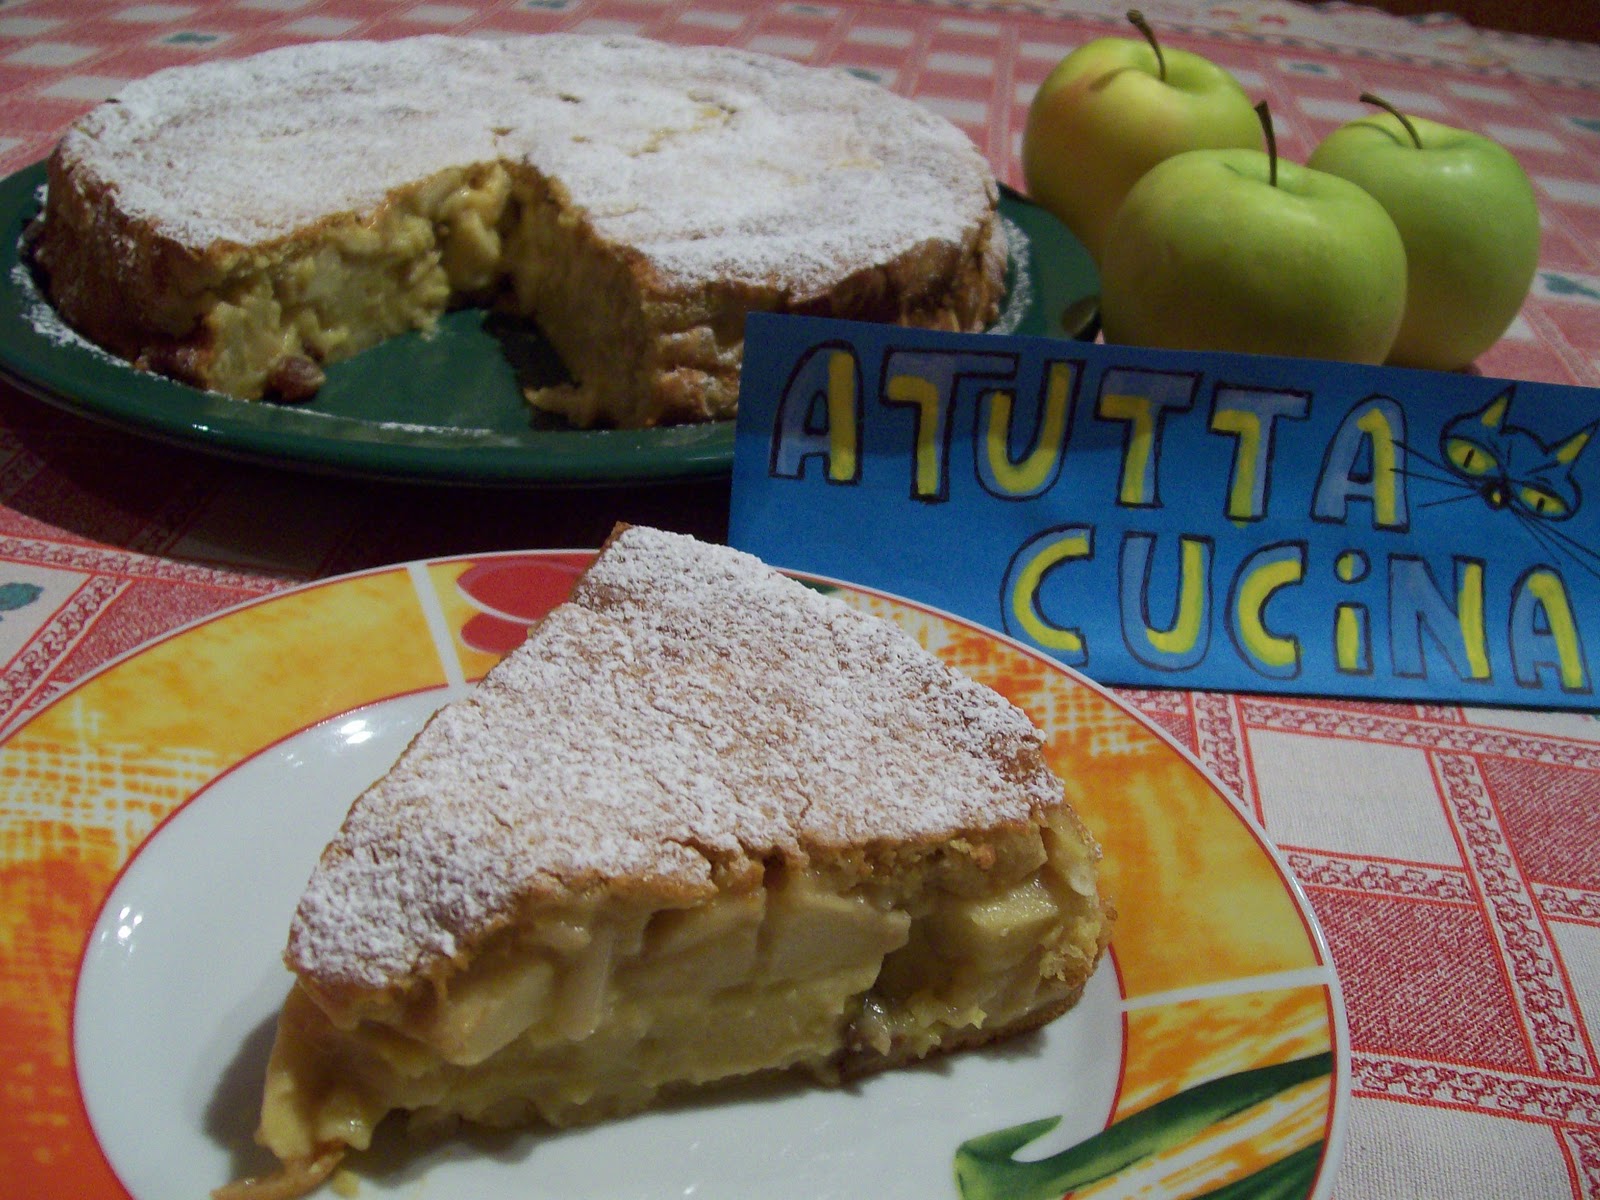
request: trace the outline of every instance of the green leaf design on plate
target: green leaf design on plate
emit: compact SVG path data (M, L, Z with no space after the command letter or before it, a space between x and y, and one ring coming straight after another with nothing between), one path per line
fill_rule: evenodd
M1092 1137L1046 1159L1018 1162L1014 1152L1057 1127L1060 1117L1045 1118L970 1139L958 1148L954 1164L958 1191L964 1200L1058 1200L1068 1192L1114 1174L1145 1157L1184 1143L1216 1123L1306 1081L1332 1073L1332 1054L1325 1052L1229 1075L1191 1087L1113 1124ZM1227 1188L1213 1195L1231 1200L1259 1195L1254 1191L1228 1192ZM1259 1192L1262 1198L1304 1194L1279 1190ZM1261 1175L1297 1158L1293 1154Z
M1325 1143L1321 1139L1276 1161L1249 1176L1207 1193L1195 1200L1305 1200L1314 1184Z

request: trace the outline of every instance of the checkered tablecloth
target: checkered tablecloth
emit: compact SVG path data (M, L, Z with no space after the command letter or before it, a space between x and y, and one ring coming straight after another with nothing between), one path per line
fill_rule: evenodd
M1600 1196L1600 727L1593 716L1129 690L1122 696L1215 771L1283 849L1322 922L1345 988L1353 1053L1349 1138L1335 1194L1345 1200L1421 1197ZM457 491L316 477L230 462L124 435L45 408L0 384L0 582L33 585L32 600L0 615L0 725L11 727L100 665L179 624L296 582L379 563L452 552L597 543L614 519L643 521L717 538L726 532L726 482L564 492ZM629 31L672 41L727 43L849 69L923 102L967 131L1005 179L1020 186L1019 139L1033 89L1072 46L1122 27L1120 6L1053 0L1018 3L816 3L721 0L493 0L484 4L387 0L202 0L166 3L0 0L0 169L7 173L44 158L66 124L127 81L159 68L306 40L446 32ZM1488 34L1447 16L1403 21L1358 7L1257 0L1198 5L1156 0L1142 6L1169 43L1206 53L1273 106L1283 152L1301 159L1328 130L1363 111L1355 95L1371 89L1411 112L1482 130L1514 150L1534 181L1545 226L1540 272L1521 318L1479 365L1486 374L1600 387L1600 47ZM26 1055L0 1054L0 1106L28 1104Z

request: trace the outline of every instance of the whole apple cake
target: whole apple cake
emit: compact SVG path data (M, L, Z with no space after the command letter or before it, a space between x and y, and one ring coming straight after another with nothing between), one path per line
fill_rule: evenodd
M241 398L306 399L322 385L322 367L405 330L428 330L450 305L502 303L539 324L574 381L531 391L529 401L583 426L637 427L729 417L735 409L745 314L760 309L973 331L994 320L1002 288L1005 250L996 215L997 189L988 165L960 130L915 104L852 76L731 49L668 46L637 38L548 35L485 40L430 36L397 41L310 44L162 72L134 83L73 125L50 159L47 203L33 243L53 302L76 329L141 367Z
M258 1139L283 1162L280 1174L223 1188L222 1197L295 1195L315 1185L391 1111L418 1121L574 1125L632 1112L696 1086L767 1071L798 1070L826 1083L1014 1035L1049 1022L1075 1003L1107 945L1112 913L1098 892L1098 851L1045 760L1040 730L1003 697L949 668L897 628L779 574L748 555L648 528L620 528L576 588L470 695L439 710L384 777L358 798L312 874L292 921L285 957L295 976L268 1066Z

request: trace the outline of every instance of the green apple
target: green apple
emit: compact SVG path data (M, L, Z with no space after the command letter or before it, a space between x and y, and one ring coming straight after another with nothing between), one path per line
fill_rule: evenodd
M1098 260L1106 226L1131 187L1155 164L1185 150L1200 148L1261 148L1263 135L1248 96L1230 73L1198 55L1177 49L1163 50L1141 15L1134 10L1127 15L1147 39L1101 38L1075 49L1050 72L1031 102L1022 140L1022 158L1026 186L1031 198L1060 219Z
M1107 341L1143 346L1287 355L1369 363L1383 363L1400 328L1406 293L1406 258L1400 235L1382 206L1359 187L1335 176L1277 159L1269 134L1269 150L1194 150L1153 167L1132 189L1108 228L1101 267L1103 330Z
M1329 135L1309 158L1308 165L1358 184L1384 207L1399 230L1407 252L1409 281L1405 317L1389 359L1394 364L1449 370L1465 367L1497 341L1518 313L1532 283L1538 263L1540 232L1537 204L1529 179L1511 153L1485 136L1416 117L1407 118L1392 110L1348 123ZM1384 104L1364 94L1363 100Z

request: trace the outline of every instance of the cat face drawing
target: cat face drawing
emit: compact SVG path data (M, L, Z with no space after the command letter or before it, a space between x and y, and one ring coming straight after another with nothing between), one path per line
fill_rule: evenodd
M1552 444L1507 419L1515 389L1508 387L1480 410L1463 414L1448 421L1441 430L1438 460L1408 445L1407 450L1434 470L1406 472L1450 488L1454 494L1428 502L1424 507L1480 502L1493 513L1510 518L1548 555L1600 580L1600 549L1559 526L1578 512L1584 499L1574 473L1580 457L1600 427L1598 420Z
M1489 402L1482 410L1456 417L1443 427L1440 445L1443 460L1440 464L1466 484L1492 510L1510 509L1518 515L1545 521L1563 521L1578 511L1582 498L1572 468L1600 425L1595 423L1550 446L1533 433L1507 421L1513 392L1509 388Z

